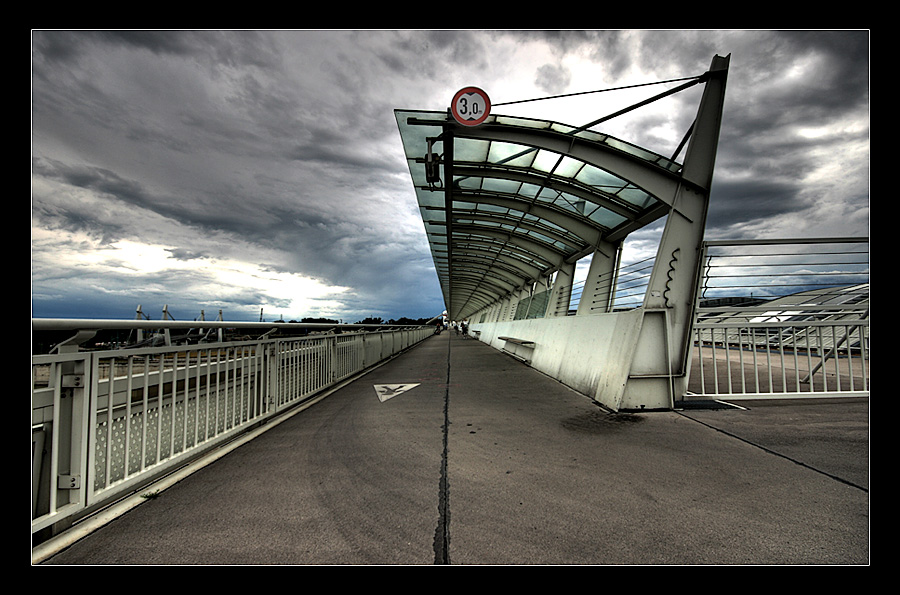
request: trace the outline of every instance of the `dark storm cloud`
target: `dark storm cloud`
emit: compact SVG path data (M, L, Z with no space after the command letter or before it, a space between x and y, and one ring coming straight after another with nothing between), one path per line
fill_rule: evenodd
M168 55L186 57L199 60L212 67L231 66L229 67L254 66L262 68L271 67L278 64L278 53L266 35L253 31L194 31L190 32L159 30L86 31L37 31L33 32L33 49L38 65L41 58L56 62L71 62L89 51L99 48L109 51L125 49L145 50L158 56Z
M150 192L137 181L125 179L116 173L104 168L65 164L52 160L34 159L32 170L34 174L48 180L52 180L65 187L89 191L97 198L112 201L107 209L122 208L121 212L141 216L141 212L150 212L165 218L173 219L202 230L229 229L234 232L250 228L250 220L245 209L238 207L239 203L228 209L201 209L202 202L195 200L186 201L177 196L168 196ZM73 229L102 230L107 240L120 239L134 230L107 216L110 211L97 208L97 202L83 202L70 196L65 201L35 193L32 201L33 215L46 218L63 227L69 222Z
M538 68L535 83L537 87L549 93L553 93L560 89L567 89L571 80L571 73L564 67L560 65L545 64Z
M52 160L34 159L32 167L32 173L45 178L57 180L61 183L79 188L94 190L99 193L112 195L121 200L135 204L147 204L153 201L137 182L124 179L116 173L103 168L66 164Z
M709 218L720 226L729 226L737 222L744 223L801 212L809 208L809 203L797 196L796 185L788 182L762 179L716 182L715 187L716 200L710 202Z
M493 96L511 100L612 86L630 75L641 82L702 74L714 54L733 54L710 218L710 234L740 235L772 228L771 222L801 218L808 227L827 216L865 232L867 208L868 33L864 32L618 31L411 31L36 31L32 42L32 204L35 302L80 303L82 290L108 309L116 298L128 304L182 300L177 309L192 312L202 303L232 311L287 308L290 297L253 285L222 288L214 260L245 263L262 277L270 273L315 279L339 292L345 316L420 316L443 307L393 115L394 108L444 109L453 92L465 84L489 84ZM664 110L641 110L627 116L624 139L663 153L673 150L693 119L698 94L673 97ZM107 253L94 258L106 267L90 270L85 258L77 259L78 275L62 269L66 255L87 256L120 240L161 248L170 257L165 269L141 271ZM604 114L550 107L546 118L579 125ZM322 305L333 296L310 293L310 300ZM608 106L605 98L593 102L599 113ZM844 155L840 170L830 160Z
M392 115L395 100L377 93L383 70L411 77L423 75L412 56L423 48L448 56L458 55L461 35L423 32L407 37L389 33L365 52L341 50L346 33L315 32L287 36L249 32L36 32L33 46L35 138L58 138L62 153L46 142L35 142L33 176L43 182L33 195L33 219L46 228L80 231L110 244L119 238L168 244L175 240L173 223L189 233L169 254L177 261L202 254L223 257L245 245L258 247L266 259L279 252L283 260L259 265L263 269L295 272L339 286L354 286L363 297L350 296L344 301L367 312L386 316L415 315L425 292L437 295L429 256L420 229L399 220L416 214L414 203L403 206L399 187L408 202L411 189L401 152L384 152L385 139L399 147ZM184 273L171 267L157 276L129 282L148 289L168 281L171 288ZM284 306L284 299L244 293L248 302ZM276 45L296 43L296 51L272 51ZM442 72L438 58L427 62L436 76ZM332 44L333 52L318 51L308 45ZM106 269L105 284L115 286L114 273ZM427 297L427 312L442 306ZM413 260L413 266L397 267L398 260ZM45 190L44 183L65 191ZM232 249L227 238L240 239ZM193 277L202 284L204 272ZM53 275L40 269L46 280Z
M423 31L386 32L385 44L372 48L372 54L392 72L414 80L435 80L448 75L448 65L463 64L475 71L488 69L490 52L487 38L482 32L442 30Z
M731 53L731 62L707 236L754 234L769 228L782 232L800 220L804 226L793 225L793 233L800 233L820 221L830 230L845 235L864 235L869 232L864 219L846 220L846 229L828 221L829 211L868 211L867 172L868 120L868 34L864 32L701 32L695 35L706 52L714 47L719 54ZM672 35L649 35L645 46L658 56L675 50L678 37ZM844 172L844 183L855 180L855 185L832 184L819 190L809 182L824 172L840 178ZM864 148L865 154L853 154Z

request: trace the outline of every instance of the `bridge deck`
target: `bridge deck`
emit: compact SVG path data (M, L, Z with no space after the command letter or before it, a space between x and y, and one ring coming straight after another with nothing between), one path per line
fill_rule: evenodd
M748 408L609 415L586 398L482 343L445 333L432 338L215 461L45 560L45 564L842 564L869 563L868 399L741 403ZM394 385L415 385L404 392Z

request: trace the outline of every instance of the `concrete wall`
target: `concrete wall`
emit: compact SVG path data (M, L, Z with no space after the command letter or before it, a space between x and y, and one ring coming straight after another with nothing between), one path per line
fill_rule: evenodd
M472 329L480 331L480 340L501 351L506 343L498 338L506 336L536 342L529 358L531 366L605 405L617 411L624 392L643 320L643 309L632 311L598 315L557 317L539 319L472 324Z

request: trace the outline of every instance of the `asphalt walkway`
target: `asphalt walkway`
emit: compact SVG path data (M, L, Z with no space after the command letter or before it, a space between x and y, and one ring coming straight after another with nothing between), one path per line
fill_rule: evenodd
M41 562L48 565L861 565L869 564L869 399L741 403L743 408L697 409L635 414L609 414L584 396L478 341L445 333L428 340L179 481Z

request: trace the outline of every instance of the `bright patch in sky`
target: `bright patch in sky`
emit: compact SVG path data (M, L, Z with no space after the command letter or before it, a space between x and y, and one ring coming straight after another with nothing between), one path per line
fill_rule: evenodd
M71 284L96 284L96 292L128 294L136 286L152 287L154 281L179 283L178 290L181 295L198 301L222 304L240 300L249 287L262 297L260 304L277 305L279 311L294 314L299 318L315 313L321 315L340 311L342 304L339 297L349 292L349 288L329 285L318 280L293 273L276 271L256 264L231 259L201 258L179 259L172 254L176 248L124 240L103 244L87 235L63 231L51 232L37 228L32 235L32 247L39 247L32 265L36 277L57 267L84 273ZM66 249L78 245L78 250Z

